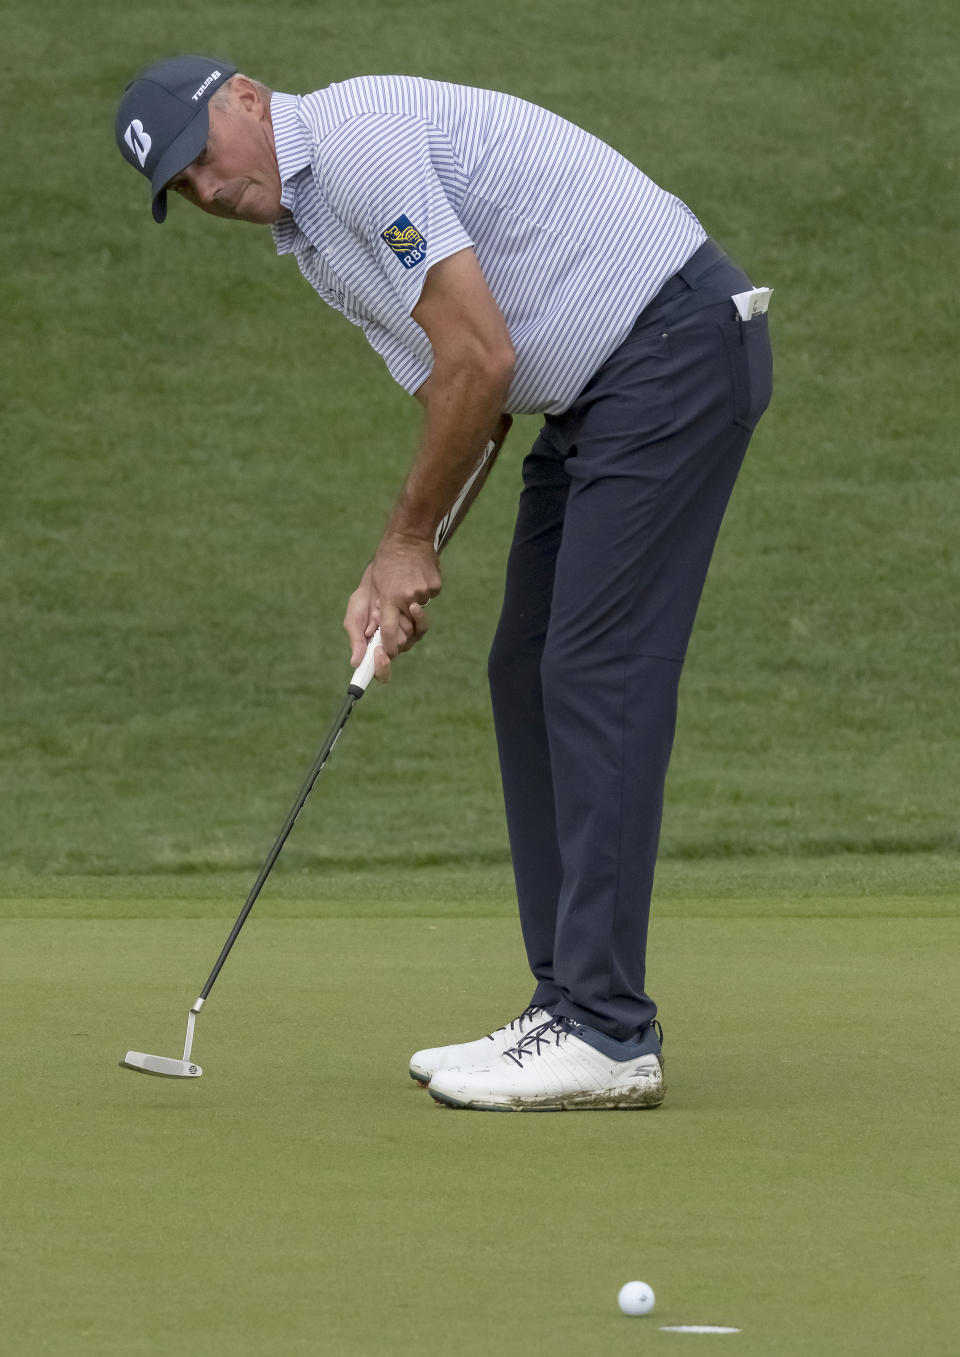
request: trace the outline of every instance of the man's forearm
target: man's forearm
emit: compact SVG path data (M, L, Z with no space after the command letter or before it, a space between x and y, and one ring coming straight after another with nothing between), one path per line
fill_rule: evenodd
M508 366L478 368L465 363L448 370L437 368L417 394L427 413L418 453L389 519L384 534L433 541L436 526L449 510L467 477L471 474L486 444L497 429L506 403L512 371Z

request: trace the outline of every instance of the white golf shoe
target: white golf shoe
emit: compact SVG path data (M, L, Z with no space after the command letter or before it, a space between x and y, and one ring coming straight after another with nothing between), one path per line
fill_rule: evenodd
M622 1044L564 1018L550 1019L527 1033L516 1045L478 1065L438 1070L429 1084L429 1092L437 1101L456 1108L510 1111L539 1111L609 1109L640 1109L658 1106L664 1099L660 1025L651 1023L636 1042Z
M506 1025L487 1035L471 1042L421 1050L414 1054L410 1062L410 1076L425 1087L437 1072L444 1069L486 1063L506 1049L516 1045L525 1032L549 1022L550 1013L536 1006L529 1006L526 1010Z

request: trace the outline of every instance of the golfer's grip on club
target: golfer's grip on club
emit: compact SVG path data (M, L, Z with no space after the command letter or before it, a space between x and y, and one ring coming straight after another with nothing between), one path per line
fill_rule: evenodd
M489 440L476 467L462 488L454 504L437 526L434 542L434 550L439 553L449 540L475 495L471 495L472 490L478 493L489 471L506 434L506 429L498 440ZM358 697L365 692L375 673L375 653L382 640L379 626L368 643L364 658L354 672L347 691Z

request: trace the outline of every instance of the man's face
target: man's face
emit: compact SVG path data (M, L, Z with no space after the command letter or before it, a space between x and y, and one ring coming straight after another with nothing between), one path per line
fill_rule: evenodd
M275 151L269 104L255 85L241 77L236 77L227 92L229 104L211 103L209 107L209 133L206 147L194 161L172 179L166 187L211 215L261 224L276 222L286 211L281 205L282 188Z

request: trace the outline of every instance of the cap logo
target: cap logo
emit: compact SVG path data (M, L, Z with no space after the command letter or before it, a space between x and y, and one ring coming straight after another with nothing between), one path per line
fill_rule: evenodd
M201 85L192 96L192 102L198 101L210 85L221 77L221 72L215 69L211 74Z
M145 132L142 122L138 119L134 119L128 126L124 134L124 140L130 149L136 156L141 167L144 166L152 145L152 138Z

